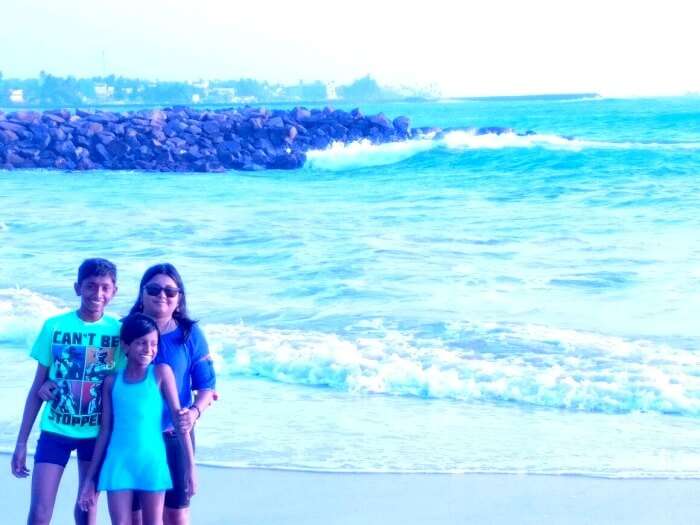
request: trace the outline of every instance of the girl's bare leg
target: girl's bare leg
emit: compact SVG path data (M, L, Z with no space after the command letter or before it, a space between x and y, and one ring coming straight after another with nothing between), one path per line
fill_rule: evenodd
M133 491L129 490L124 490L120 491L108 491L108 506L112 525L132 525L131 517L132 513L132 505Z
M142 515L143 525L163 525L163 514L165 494L164 490L159 492L141 492L140 494L142 507Z

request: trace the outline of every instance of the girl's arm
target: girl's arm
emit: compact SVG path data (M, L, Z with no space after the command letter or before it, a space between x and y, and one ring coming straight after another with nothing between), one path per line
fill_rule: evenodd
M29 476L29 470L26 466L27 442L37 415L41 407L43 400L38 396L38 392L44 383L48 375L48 368L41 364L37 364L37 368L35 374L33 382L28 393L23 412L22 420L19 431L14 452L12 457L11 464L12 472L15 477L21 478Z
M103 459L111 435L112 427L112 404L111 397L115 376L114 374L110 374L104 379L102 390L102 411L100 429L96 442L91 462L88 469L85 479L80 491L79 500L79 504L82 510L86 511L96 503L95 479Z
M174 375L170 367L165 364L158 364L155 370L162 394L169 408L173 421L176 421L180 406ZM187 477L186 481L188 497L194 495L196 491L196 480L193 447L189 432L182 433L177 426L175 429L185 452Z

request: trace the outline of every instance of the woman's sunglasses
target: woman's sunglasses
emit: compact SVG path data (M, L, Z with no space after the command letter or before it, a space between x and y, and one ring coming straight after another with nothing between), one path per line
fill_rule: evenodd
M143 287L146 293L151 296L159 296L161 292L165 293L166 297L173 298L177 296L180 292L180 289L168 286L164 287L156 284L150 284Z

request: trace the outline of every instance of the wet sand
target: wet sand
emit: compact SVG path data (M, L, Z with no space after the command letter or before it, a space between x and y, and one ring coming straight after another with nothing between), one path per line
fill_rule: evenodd
M655 525L700 523L700 480L637 479L617 480L571 476L498 475L482 474L357 474L241 469L199 466L199 491L192 503L192 521L193 525L336 524L465 524L616 524ZM30 481L14 479L9 470L9 455L2 454L5 465L0 494L3 524L25 523L30 493ZM52 524L72 524L72 506L77 488L77 471L73 461L68 465L59 493ZM105 496L101 496L98 524L109 524Z

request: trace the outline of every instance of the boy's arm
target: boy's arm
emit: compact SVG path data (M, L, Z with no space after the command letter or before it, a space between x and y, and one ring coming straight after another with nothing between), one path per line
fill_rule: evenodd
M176 421L180 406L174 375L170 367L164 364L159 364L155 369L158 380L159 378L161 392L169 408L173 421ZM192 496L196 491L196 486L194 456L193 448L191 438L189 432L181 432L176 425L176 432L185 452L185 458L187 466L187 478L186 480L188 496Z
M17 477L28 477L29 471L26 466L27 442L37 415L41 407L43 401L38 397L38 391L44 383L48 375L48 368L38 362L33 382L28 393L23 412L22 420L18 434L14 453L13 453L11 466L13 475Z
M50 401L56 396L57 392L57 385L55 381L49 379L44 382L42 386L38 389L37 394L40 399L44 401Z
M88 511L88 509L96 504L96 478L104 456L111 435L112 427L112 404L111 397L114 380L114 375L112 374L105 377L102 387L102 412L101 416L100 429L95 445L91 462L89 466L82 486L80 490L78 503L83 511Z

